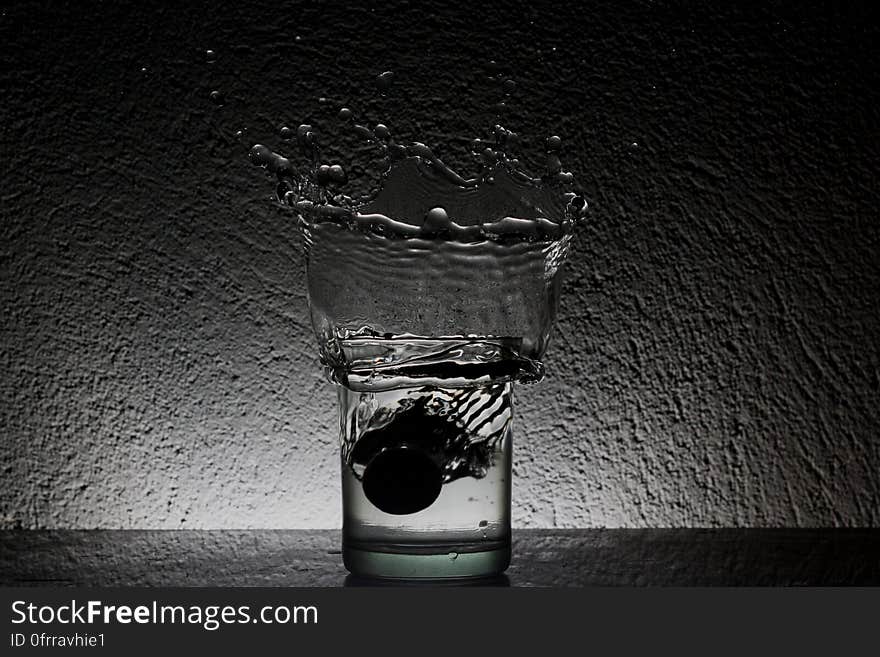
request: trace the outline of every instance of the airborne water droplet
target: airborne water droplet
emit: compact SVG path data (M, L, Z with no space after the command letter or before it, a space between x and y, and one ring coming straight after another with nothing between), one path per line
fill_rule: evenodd
M344 107L340 109L338 114L338 118L345 120L352 118L353 113L348 107Z
M379 124L374 127L373 133L376 137L384 141L389 139L391 135L390 131L385 124Z
M284 140L290 140L294 134L292 130L288 126L284 126L279 130L280 137Z
M347 175L344 169L341 165L336 164L329 167L328 173L330 182L340 185L344 185L347 180Z
M376 76L376 86L382 93L388 90L392 84L394 79L394 73L391 71L386 71Z
M205 59L207 63L214 63L217 58L216 52L210 48L205 51Z
M214 89L209 95L210 99L218 106L223 106L225 102L224 97L220 91Z
M299 143L304 149L312 149L314 146L315 138L315 134L312 129L312 126L308 124L302 124L298 126L296 135Z

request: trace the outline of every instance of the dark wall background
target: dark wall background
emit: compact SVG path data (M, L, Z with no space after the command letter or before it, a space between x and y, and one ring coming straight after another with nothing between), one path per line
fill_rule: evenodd
M538 4L472 5L454 11L437 3L386 3L376 12L329 4L244 1L169 8L140 3L137 9L92 3L7 3L0 13L2 170L2 286L0 527L332 527L340 522L334 393L320 373L307 316L299 240L290 219L269 202L271 188L234 133L279 147L278 128L372 102L374 75L389 68L397 74L381 119L408 136L437 146L448 159L492 125L493 60L517 81L505 122L525 136L563 135L567 165L581 176L593 209L575 244L545 382L519 391L514 498L518 526L873 525L880 523L880 409L878 165L878 27L868 9L771 5L748 11L721 2L570 5L550 13Z

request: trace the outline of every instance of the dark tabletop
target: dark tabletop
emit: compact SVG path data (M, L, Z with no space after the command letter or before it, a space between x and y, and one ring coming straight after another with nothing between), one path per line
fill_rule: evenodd
M718 585L784 585L789 586L880 585L880 529L597 529L593 530L524 530L514 531L513 561L505 577L494 583L513 586ZM348 577L341 560L339 531L327 530L103 531L0 531L0 585L161 586L338 586L364 583Z

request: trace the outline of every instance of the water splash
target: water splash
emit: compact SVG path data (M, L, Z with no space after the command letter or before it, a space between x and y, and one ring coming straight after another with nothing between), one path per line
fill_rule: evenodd
M349 107L340 106L336 121L349 140L343 150L333 144L324 150L319 130L310 123L281 128L281 138L292 146L284 155L258 143L250 149L249 158L274 178L276 199L295 213L305 239L310 307L324 365L331 379L354 390L382 390L417 385L463 387L483 385L496 381L537 381L544 375L541 360L549 339L558 301L560 274L574 228L585 216L588 204L561 163L562 139L554 134L544 141L545 166L539 176L527 172L516 155L522 141L516 133L496 123L489 138L477 137L469 143L475 171L467 176L446 165L427 143L397 138L387 124L366 125ZM375 80L380 90L387 91L394 78L389 70ZM503 88L508 96L516 86L505 82Z
M569 233L584 216L588 205L582 194L576 193L573 174L564 170L559 155L561 140L557 135L546 139L546 169L539 178L528 174L520 166L519 160L509 154L519 141L517 134L497 124L493 130L494 140L474 139L470 149L480 168L476 175L465 177L446 165L426 143L397 141L384 123L371 128L353 121L353 112L345 106L339 110L339 120L351 123L351 129L368 147L346 163L326 161L321 152L317 133L309 123L298 126L295 137L305 161L296 168L289 158L259 143L250 148L250 161L277 176L276 195L279 202L294 209L308 226L332 222L357 230L370 231L392 238L432 238L469 242L511 239L556 240ZM287 141L294 137L291 128L282 128L282 138Z

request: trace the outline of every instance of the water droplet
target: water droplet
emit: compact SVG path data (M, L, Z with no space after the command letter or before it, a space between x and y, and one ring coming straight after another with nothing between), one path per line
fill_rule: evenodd
M448 553L448 558L452 561L456 560L458 557L459 556L457 552L452 552Z
M205 58L207 63L214 63L217 58L216 52L210 48L205 51Z
M331 180L330 173L330 165L325 164L318 167L316 171L316 182L320 185L324 185L328 184Z
M447 229L451 226L447 211L442 207L434 207L428 211L425 215L422 226L424 230L430 233L436 233Z
M517 140L517 134L499 125L497 123L494 127L494 136L497 145L502 148L508 144Z
M508 79L504 81L502 87L504 92L508 94L512 93L516 87L516 83L513 79Z
M146 73L148 69L146 68L148 67L142 67L141 70L142 73Z
M298 42L302 41L302 36L298 35L296 36L295 37L295 41Z
M364 139L371 141L376 137L371 130L365 126L361 125L355 125L353 129L356 134Z
M340 109L338 114L338 118L345 120L352 118L352 110L346 107Z
M286 158L273 152L267 147L261 144L256 144L249 150L249 159L253 164L264 167L267 170L280 176L291 176L293 171L290 161Z
M634 150L639 148L639 146L638 142L633 141L630 145L630 148Z
M385 71L377 76L376 81L377 88L381 91L384 92L388 90L392 84L394 79L394 73L391 71Z
M305 148L313 147L315 135L312 130L312 126L308 124L300 124L297 129L297 139L301 146Z
M330 182L340 185L344 185L347 180L347 175L344 169L341 165L335 164L337 165L330 165L328 173Z
M220 91L214 90L209 95L210 99L218 106L223 106L225 102L224 97Z
M269 148L261 144L255 144L249 152L249 158L253 164L264 165L271 153Z
M559 136L554 135L547 138L546 143L546 150L549 152L555 152L559 150L561 146L562 141Z
M242 145L249 148L253 145L253 142L249 141L248 136L248 128L244 128L236 131L234 136L239 142Z
M374 127L373 133L376 137L382 140L388 140L391 135L390 131L385 124L379 124Z
M294 134L292 130L288 126L283 126L279 131L280 137L284 140L289 140L293 138Z

